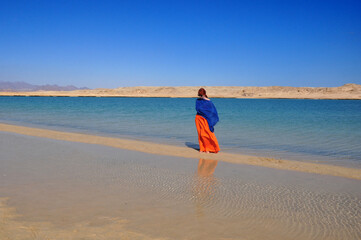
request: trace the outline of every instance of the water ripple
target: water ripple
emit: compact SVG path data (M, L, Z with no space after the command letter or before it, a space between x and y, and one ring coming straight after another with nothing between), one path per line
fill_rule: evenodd
M287 236L293 236L298 239L356 239L360 237L361 231L361 198L350 194L311 190L306 187L269 184L244 179L244 178L227 176L217 177L213 173L216 166L215 161L201 159L198 168L193 174L179 172L157 166L138 164L134 162L123 163L121 169L114 172L108 169L106 176L109 182L128 185L157 193L158 199L174 202L181 202L195 205L197 210L197 216L210 215L223 219L231 219L237 222L242 222L243 226L252 229L255 225L264 224L264 228L271 228L276 223L283 227L281 233ZM199 167L208 165L208 175Z

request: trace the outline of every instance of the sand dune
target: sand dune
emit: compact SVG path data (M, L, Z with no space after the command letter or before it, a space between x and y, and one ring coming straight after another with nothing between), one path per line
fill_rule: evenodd
M209 97L218 98L279 98L310 99L361 99L361 85L355 84L346 84L339 87L283 87L279 86L263 87L251 87L229 86L203 86L207 91ZM112 89L101 88L90 90L58 91L46 91L24 92L0 92L0 96L50 96L93 97L180 97L196 97L196 94L200 86L186 86L182 87L123 87Z

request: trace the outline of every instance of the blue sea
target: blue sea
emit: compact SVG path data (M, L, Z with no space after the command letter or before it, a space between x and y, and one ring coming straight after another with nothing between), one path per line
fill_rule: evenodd
M222 151L256 155L276 158L325 163L361 168L361 101L355 100L306 100L284 99L212 99L218 110L220 121L215 128L215 133L218 139ZM194 122L195 114L195 98L107 98L85 97L0 97L0 122L35 127L115 137L152 141L190 147L196 147L198 143L196 130Z

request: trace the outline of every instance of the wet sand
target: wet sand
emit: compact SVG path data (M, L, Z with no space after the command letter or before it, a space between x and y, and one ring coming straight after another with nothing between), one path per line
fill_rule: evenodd
M192 148L161 144L149 142L131 140L107 137L76 133L63 132L51 130L18 126L0 123L0 131L7 132L11 132L25 135L77 142L102 145L111 147L161 155L172 156L187 158L204 158L223 161L232 163L253 165L278 169L297 171L344 177L361 180L361 169L329 165L330 164L319 164L307 162L285 160L263 157L259 157L221 152L217 154L210 154L200 153L196 150Z
M65 141L19 134L12 132L0 132L0 239L198 239L361 239L361 186L359 180L323 175L266 168L202 158L188 158L164 156L93 144Z

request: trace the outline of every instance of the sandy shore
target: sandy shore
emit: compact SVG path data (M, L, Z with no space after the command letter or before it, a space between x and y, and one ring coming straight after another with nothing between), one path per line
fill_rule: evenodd
M190 148L177 146L160 144L149 142L131 140L75 133L63 132L58 131L34 128L4 124L0 124L0 131L9 132L32 136L68 141L102 145L117 148L154 154L190 158L205 158L213 160L218 160L232 163L253 165L271 168L296 171L344 177L361 180L361 169L346 168L344 167L322 164L311 163L298 161L282 160L270 158L250 156L230 153L221 152L217 154L212 154L200 153L194 149Z
M361 99L361 85L355 84L346 84L339 87L319 87L315 88L311 87L282 87L280 86L264 87L216 86L201 86L206 89L209 96L215 98L264 98L309 99ZM90 90L60 91L47 91L25 92L0 92L0 96L59 96L82 97L180 97L195 97L196 94L200 86L188 87L124 87L112 89L108 89L102 88Z
M50 139L0 131L0 239L35 239L92 239L96 240L141 239L172 239L176 240L195 239L217 240L222 239L242 239L297 240L320 239L330 240L347 239L359 239L361 231L361 193L359 180L331 176L290 171L240 164L235 164L202 158L196 159L158 155L93 144Z

